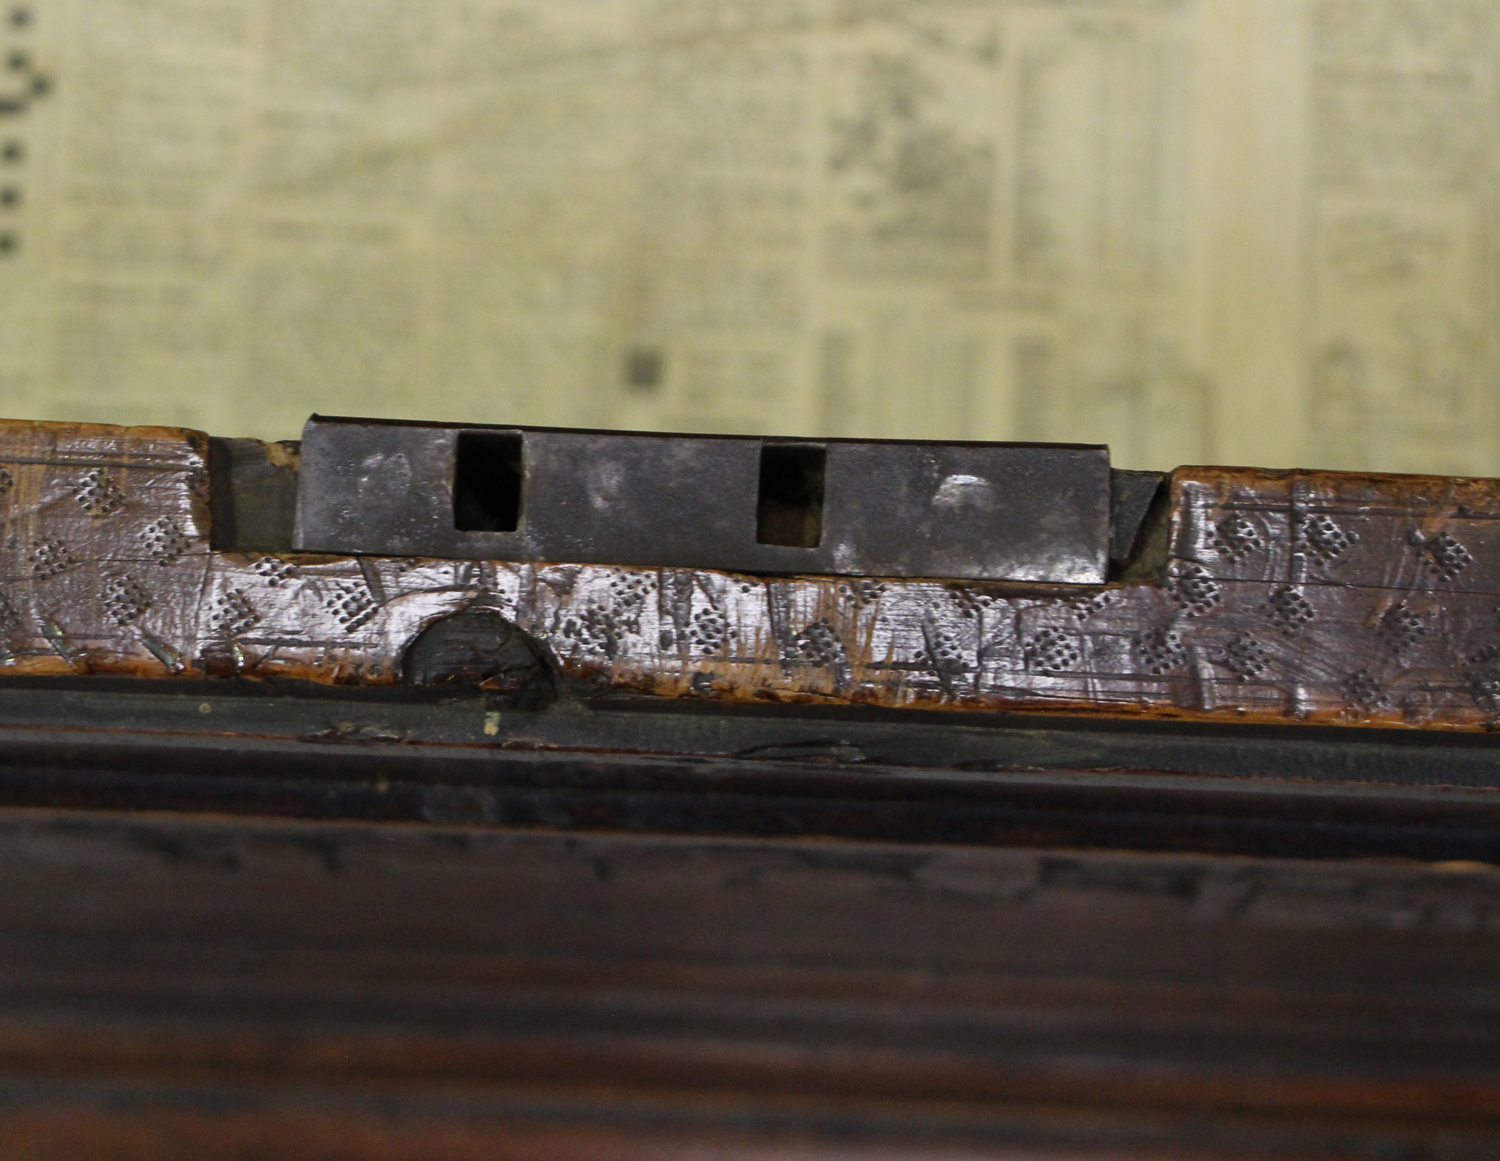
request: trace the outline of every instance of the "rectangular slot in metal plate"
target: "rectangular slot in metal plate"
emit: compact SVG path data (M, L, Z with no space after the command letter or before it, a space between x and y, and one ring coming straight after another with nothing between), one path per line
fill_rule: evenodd
M527 428L496 428L313 417L304 431L296 536L299 551L708 568L753 573L794 573L1010 580L1042 583L1097 584L1104 582L1109 547L1110 477L1107 448L1083 445L772 439Z

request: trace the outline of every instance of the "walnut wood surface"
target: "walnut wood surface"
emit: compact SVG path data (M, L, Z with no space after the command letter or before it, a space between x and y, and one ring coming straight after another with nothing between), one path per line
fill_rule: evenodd
M1172 474L1165 571L1159 579L1083 589L881 579L759 578L701 570L257 554L211 551L206 438L185 430L10 422L0 427L0 495L7 531L0 553L0 671L16 674L120 673L147 676L287 676L331 683L388 684L400 681L403 653L425 626L468 607L496 609L547 647L562 672L596 689L730 701L766 700L979 710L1026 709L1223 720L1291 721L1481 729L1500 719L1500 483L1491 480L1183 467Z
M1500 1156L1500 1014L1492 982L1500 936L1500 882L1492 868L983 849L903 844L754 841L7 810L0 828L0 1157L87 1159L434 1158L704 1159L1110 1161L1370 1161L1374 1158L1476 1161Z
M1476 1158L1500 1151L1500 1018L1494 988L1500 890L1492 865L1486 738L1382 737L1399 790L1380 787L1366 744L1337 736L1363 785L1313 784L1259 750L1221 771L1198 750L1171 775L1068 774L1099 746L1073 746L1023 786L1045 744L1020 752L945 727L940 761L996 779L988 806L909 768L933 717L875 715L863 750L808 734L836 770L755 740L767 714L612 714L693 721L699 758L643 778L646 759L612 752L635 725L581 721L610 713L549 713L556 745L591 752L574 814L555 809L575 783L527 778L519 766L557 756L494 747L529 710L471 698L419 738L407 730L419 714L461 699L255 698L228 680L180 699L85 683L17 682L7 692L5 770L13 784L110 811L0 809L0 1156L45 1158L953 1158ZM282 676L373 687L404 681L408 650L424 630L465 609L494 610L532 636L577 689L729 702L758 701L1483 729L1500 717L1500 549L1495 481L1179 468L1145 579L1085 589L822 578L754 578L697 570L301 556L213 549L208 440L190 431L15 423L0 425L0 671L16 675ZM680 809L667 777L698 779L682 795L728 811L734 782L764 796L771 838L660 832ZM417 804L402 824L225 818L260 769L252 813L341 809L338 786ZM891 807L910 826L888 842L860 836L856 811L903 778L974 825L914 830L920 795ZM1290 828L1317 858L1218 856L1199 821L1245 830L1247 852ZM1058 722L1092 732L1286 738L1300 752L1336 746L1323 731L1204 731ZM798 830L793 798L825 774L852 782ZM1082 848L1161 824L1168 855ZM219 713L234 691L258 713Z

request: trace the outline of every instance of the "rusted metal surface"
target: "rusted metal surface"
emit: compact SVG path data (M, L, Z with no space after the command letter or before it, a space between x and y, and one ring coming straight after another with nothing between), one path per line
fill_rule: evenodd
M11 423L0 429L0 494L8 530L0 554L0 673L295 677L328 683L399 684L409 646L438 621L464 611L491 610L525 632L560 678L583 692L630 691L659 697L971 710L1024 709L1202 719L1486 729L1500 719L1500 484L1494 481L1211 468L1180 468L1172 475L1167 524L1143 532L1134 581L1046 589L1002 584L823 577L763 578L703 570L249 553L209 549L206 440L195 432Z

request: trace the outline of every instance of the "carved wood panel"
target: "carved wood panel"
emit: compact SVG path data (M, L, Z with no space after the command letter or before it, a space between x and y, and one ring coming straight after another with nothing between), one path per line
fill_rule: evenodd
M494 608L544 645L563 672L594 687L671 697L848 703L975 710L1042 709L1165 717L1484 728L1500 720L1500 481L1215 468L1179 468L1172 477L1168 550L1163 581L1042 590L1017 585L848 578L760 578L703 570L214 552L209 548L207 438L191 431L11 422L0 427L0 672L21 674L120 673L148 676L288 676L324 682L388 684L400 681L404 650L427 625L467 608Z

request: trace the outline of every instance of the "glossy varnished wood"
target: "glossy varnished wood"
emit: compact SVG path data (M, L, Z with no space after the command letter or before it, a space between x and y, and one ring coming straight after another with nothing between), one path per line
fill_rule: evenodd
M1500 713L1500 547L1496 482L1199 468L1176 471L1119 581L1085 589L846 578L744 577L704 570L302 556L257 548L283 536L287 513L249 504L214 529L239 463L276 496L296 457L169 430L11 423L0 437L0 1088L0 1156L38 1158L824 1158L1487 1158L1500 1154L1500 904L1490 728ZM486 687L394 688L501 661Z
M7 1157L685 1157L1485 1158L1500 1147L1500 1024L1491 984L1500 931L1500 885L1489 868L1350 865L1208 857L987 850L884 844L714 840L7 810L0 815L0 1151Z
M151 676L278 676L370 685L399 683L406 651L424 628L464 609L493 609L539 642L560 675L584 693L632 691L660 697L979 710L1024 709L1187 718L1486 729L1500 716L1500 486L1495 481L1212 468L1179 468L1136 562L1137 579L1095 588L1024 589L1019 586L846 578L757 578L700 570L247 553L211 550L205 437L161 429L10 423L0 430L0 493L8 532L0 553L0 616L6 672L22 674L124 673Z

